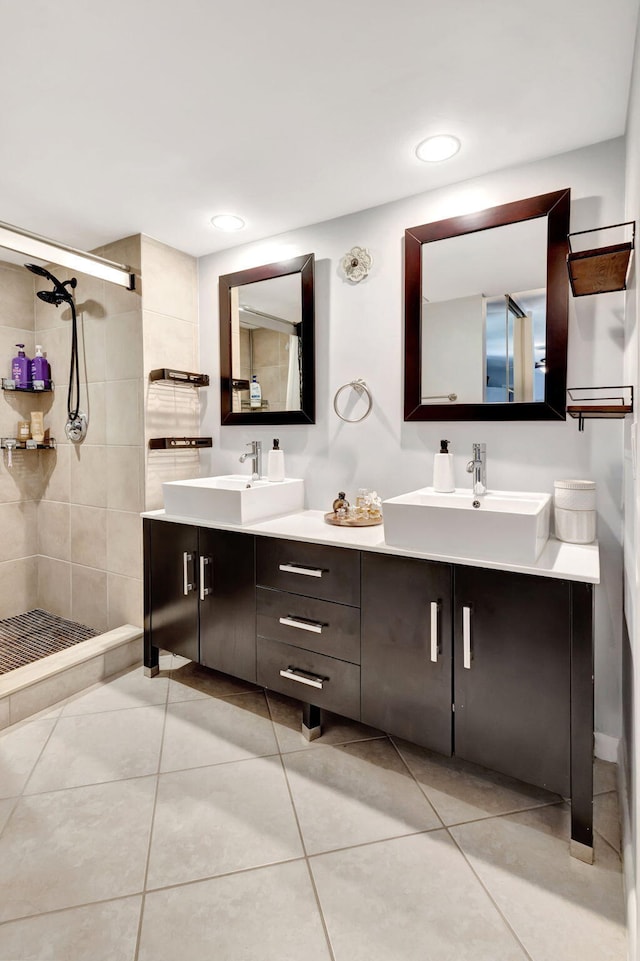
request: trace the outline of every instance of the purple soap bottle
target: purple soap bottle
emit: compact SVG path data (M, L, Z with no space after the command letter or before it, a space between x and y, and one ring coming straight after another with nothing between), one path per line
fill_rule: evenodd
M17 344L18 350L17 356L13 358L12 365L12 378L15 384L15 389L28 389L31 385L31 362L26 356L24 349L24 344Z
M41 345L36 345L36 353L34 357L31 361L31 370L32 382L34 390L48 390L50 387L50 380L51 378L49 365L47 359L43 356Z

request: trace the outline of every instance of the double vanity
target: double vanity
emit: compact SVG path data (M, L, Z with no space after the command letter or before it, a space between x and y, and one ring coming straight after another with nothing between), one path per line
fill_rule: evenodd
M384 502L385 527L347 528L326 525L322 511L304 510L302 481L265 484L243 475L164 484L166 510L144 514L145 671L157 674L159 649L165 649L208 667L302 700L304 731L308 738L320 735L322 708L379 728L444 755L455 755L571 799L571 852L585 861L592 861L593 647L593 585L599 581L598 545L570 545L548 538L549 496L486 493L474 509L471 490L437 495L428 488Z

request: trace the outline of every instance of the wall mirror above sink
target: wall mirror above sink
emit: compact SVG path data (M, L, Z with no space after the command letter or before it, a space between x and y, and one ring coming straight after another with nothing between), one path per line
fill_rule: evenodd
M569 228L570 190L566 189L407 229L405 235L405 421L565 419L568 310L568 283L566 267Z
M308 254L292 259L223 275L219 277L220 325L221 420L222 425L247 424L315 424L314 291L314 254ZM250 389L254 377L260 391Z

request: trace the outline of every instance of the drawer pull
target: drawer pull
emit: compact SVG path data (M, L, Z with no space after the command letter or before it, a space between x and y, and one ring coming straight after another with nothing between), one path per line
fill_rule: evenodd
M309 619L297 617L293 615L288 615L285 617L280 617L278 623L295 628L321 634L323 627L328 627L327 623L316 621Z
M206 569L211 563L211 558L200 555L200 600L204 601L207 596L212 593L212 589L205 585L206 573Z
M186 597L194 588L194 584L189 581L189 572L188 570L189 564L193 559L193 555L187 552L183 552L183 593Z
M307 566L294 564L294 563L279 564L279 570L285 572L321 578L323 574L327 572L325 569L315 568Z
M280 670L279 674L283 677L315 688L322 689L324 681L328 679L291 667L284 670Z
M439 602L431 602L430 606L431 622L430 653L430 658L432 662L437 663L439 650L438 632Z
M463 606L463 667L466 669L471 669L472 652L471 649L471 608L467 606Z

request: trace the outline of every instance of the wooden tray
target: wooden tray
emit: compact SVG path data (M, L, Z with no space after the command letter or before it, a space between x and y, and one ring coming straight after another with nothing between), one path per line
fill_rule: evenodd
M353 527L351 528L377 526L382 525L383 521L382 515L379 519L342 518L338 518L334 511L324 514L324 521L331 525L336 526Z

